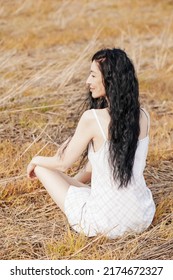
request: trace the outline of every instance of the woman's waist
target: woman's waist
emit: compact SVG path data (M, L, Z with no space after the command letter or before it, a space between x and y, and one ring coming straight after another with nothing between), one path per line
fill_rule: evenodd
M95 172L92 172L91 181L91 186L92 190L100 192L101 189L105 191L111 191L114 195L117 191L126 192L124 193L131 192L137 192L146 191L147 188L145 180L143 176L140 179L139 177L136 181L133 177L126 187L123 187L119 188L120 182L117 178L117 180L114 179L112 174L110 173L105 173L95 174Z

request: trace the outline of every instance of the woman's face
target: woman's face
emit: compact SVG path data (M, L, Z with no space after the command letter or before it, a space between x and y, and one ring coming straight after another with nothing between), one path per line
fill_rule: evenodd
M96 62L94 60L91 65L91 69L90 74L86 82L89 86L90 92L92 93L92 97L94 98L98 98L106 95L105 90L105 88L103 84L102 75Z

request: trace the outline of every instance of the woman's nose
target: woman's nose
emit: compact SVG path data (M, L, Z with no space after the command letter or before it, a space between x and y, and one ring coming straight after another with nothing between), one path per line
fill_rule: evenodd
M89 83L89 76L86 81L87 86Z

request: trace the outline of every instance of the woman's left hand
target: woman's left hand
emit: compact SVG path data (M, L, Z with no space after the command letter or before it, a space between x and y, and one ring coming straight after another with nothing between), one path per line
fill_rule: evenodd
M36 178L36 174L35 174L34 170L36 166L36 165L31 162L30 162L27 167L27 176L29 179L33 179Z

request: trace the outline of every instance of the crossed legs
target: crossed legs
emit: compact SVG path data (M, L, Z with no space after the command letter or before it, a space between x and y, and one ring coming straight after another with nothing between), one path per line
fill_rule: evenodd
M34 171L36 175L39 180L43 185L56 204L60 207L60 208L64 213L64 204L66 195L70 185L73 185L77 187L89 187L89 186L84 184L65 174L59 171L52 170L38 166L36 166Z

